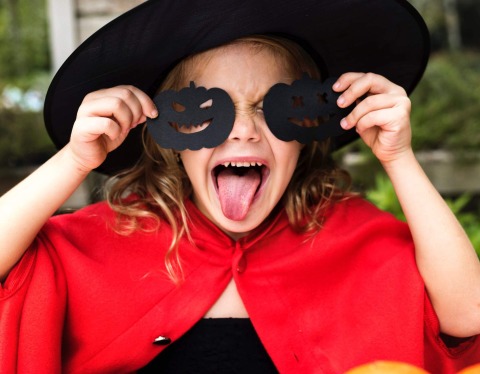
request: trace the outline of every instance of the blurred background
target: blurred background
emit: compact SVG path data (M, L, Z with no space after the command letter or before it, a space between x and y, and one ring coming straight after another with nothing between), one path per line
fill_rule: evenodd
M480 0L410 0L423 16L431 32L432 54L425 76L411 97L412 107L413 145L419 159L433 183L445 198L463 225L480 255ZM44 97L52 76L76 46L103 25L121 13L139 4L143 0L0 0L0 195L27 175L56 151L44 129L42 110ZM392 187L378 163L360 141L335 154L336 159L354 176L355 188L380 207L391 212L402 220L403 216ZM89 178L63 207L62 211L74 210L101 198L100 191L104 177L93 172Z

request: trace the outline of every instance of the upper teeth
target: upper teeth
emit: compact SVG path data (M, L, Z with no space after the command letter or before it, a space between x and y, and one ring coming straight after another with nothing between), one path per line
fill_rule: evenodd
M247 167L262 166L262 163L258 162L225 162L223 165L226 167L232 166L233 167Z

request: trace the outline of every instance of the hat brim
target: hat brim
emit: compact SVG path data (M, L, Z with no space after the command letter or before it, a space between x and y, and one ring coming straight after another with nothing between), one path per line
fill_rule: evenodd
M134 85L152 96L164 76L178 61L187 56L225 43L240 37L253 34L278 34L287 36L299 42L330 76L338 76L348 71L371 72L383 75L410 93L419 81L427 65L430 44L428 31L423 20L414 8L405 0L215 0L211 1L189 0L158 0L146 2L120 16L99 30L77 48L55 75L47 93L44 110L44 116L47 130L55 145L60 148L68 143L78 108L86 94L96 90L123 84ZM123 144L110 154L98 170L109 175L131 166L139 159L142 152L141 131L139 127L132 131ZM357 138L356 131L350 131L335 140L335 146L339 148Z

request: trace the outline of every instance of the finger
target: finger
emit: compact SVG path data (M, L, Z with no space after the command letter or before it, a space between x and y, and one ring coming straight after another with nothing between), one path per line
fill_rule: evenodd
M135 122L141 123L145 121L147 117L154 118L159 114L153 101L146 93L134 86L128 85L124 85L122 86L118 86L111 88L95 91L87 95L85 99L86 102L104 97L110 97L108 96L116 97L124 101L128 105L132 107L132 111L135 115L133 116L138 120Z
M343 90L342 94L338 97L337 104L341 107L347 107L366 96L371 95L386 93L402 95L406 95L404 89L385 78L379 75L371 73L361 74L363 73L348 73L341 76L338 81L339 85Z
M90 117L99 117L108 118L115 121L125 133L136 125L135 115L132 111L132 107L126 104L123 100L116 97L102 97L97 99L90 99L87 104L83 104L79 110L77 118Z
M120 86L112 88L106 89L93 92L86 96L84 105L79 112L79 115L96 116L106 116L116 118L124 124L126 124L122 121L127 121L129 126L135 126L137 122L143 115L143 111L139 100L131 89L127 86Z
M135 94L136 97L139 101L143 110L144 117L155 118L158 116L158 111L153 101L146 93L139 89L133 86L130 86Z
M395 88L396 87L401 88L383 76L378 74L373 73L350 72L341 75L337 80L334 85L336 91L340 91L348 89L351 85L366 86L371 87L372 93L378 93L382 92L381 90L385 87Z
M118 86L115 94L124 101L128 104L132 106L132 111L136 120L135 123L137 124L145 122L147 117L154 118L158 115L158 112L155 105L153 101L146 93L134 86L129 85L127 86Z
M122 129L116 121L105 117L85 117L77 120L72 131L72 139L75 139L81 142L89 142L96 141L99 137L104 135L114 142L122 136Z
M369 112L359 119L356 125L356 131L360 134L365 132L374 127L377 127L383 131L393 133L400 133L403 129L408 127L408 121L402 120L404 114L402 108L395 108L391 109L382 109L374 111Z
M365 73L357 72L348 72L350 73L345 73L341 75L333 85L332 87L334 91L339 92L345 91L350 85L353 81L359 78L364 75L365 75Z
M374 111L391 108L399 107L403 108L404 115L409 116L411 106L411 102L407 96L402 96L386 94L376 95L370 96L361 101L341 122L342 127L345 129L349 129L355 126L359 121L363 117L368 113Z

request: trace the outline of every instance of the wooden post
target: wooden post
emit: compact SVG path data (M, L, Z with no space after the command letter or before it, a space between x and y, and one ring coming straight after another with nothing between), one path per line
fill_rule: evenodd
M48 2L49 29L52 63L52 68L53 72L56 72L66 59L73 51L77 45L75 21L75 13L74 0L47 0Z

